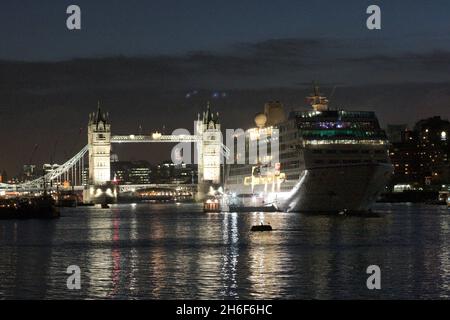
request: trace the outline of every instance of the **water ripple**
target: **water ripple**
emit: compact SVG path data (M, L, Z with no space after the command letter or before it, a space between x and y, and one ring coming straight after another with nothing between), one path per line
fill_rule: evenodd
M386 204L379 205L374 209L380 214L369 217L343 217L289 213L203 213L200 207L193 205L174 206L142 204L137 206L117 205L107 210L92 208L65 209L59 221L0 221L0 298L31 299L175 299L304 298L309 299L392 298L448 298L450 294L450 216L447 208L438 206ZM366 267L372 264L380 265L382 272L382 290L372 291L366 289ZM77 264L81 269L81 290L68 290L66 286L66 267ZM261 222L270 222L274 229L272 233L251 233L250 227Z

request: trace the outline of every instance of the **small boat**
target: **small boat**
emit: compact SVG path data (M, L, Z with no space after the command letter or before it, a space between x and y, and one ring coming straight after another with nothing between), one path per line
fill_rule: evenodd
M220 203L218 199L207 199L203 204L203 211L206 212L221 212L221 208Z
M271 231L273 230L270 224L266 224L266 225L261 223L260 225L256 225L252 226L251 231Z
M72 191L68 191L62 190L63 191L58 191L57 196L56 206L59 207L76 207L78 202L78 199L76 194Z
M56 208L54 199L50 196L45 193L43 196L27 198L21 198L8 200L4 200L0 201L0 219L52 219L60 217L60 211Z
M101 204L101 208L103 209L107 209L111 207L106 203L102 203L104 204Z

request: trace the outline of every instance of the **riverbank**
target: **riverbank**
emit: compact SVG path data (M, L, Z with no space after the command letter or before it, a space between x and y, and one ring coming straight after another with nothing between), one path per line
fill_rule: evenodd
M408 202L413 203L442 204L446 204L446 201L439 201L439 192L435 191L422 191L408 190L401 192L383 193L380 198L377 202L382 203L404 203Z

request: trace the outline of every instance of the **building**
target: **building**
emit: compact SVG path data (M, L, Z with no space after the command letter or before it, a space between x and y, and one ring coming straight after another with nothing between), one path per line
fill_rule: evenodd
M59 164L44 164L43 167L43 174L45 175L59 168Z
M401 143L403 140L403 136L405 132L408 128L406 124L398 124L400 125L394 124L395 125L390 124L388 126L387 124L386 132L388 139L391 143Z
M170 161L165 161L157 165L152 165L147 161L141 160L139 161L117 161L111 163L111 174L114 182L120 185L143 184L193 184L197 183L197 166L190 164L174 164Z
M183 164L185 163L175 165L170 161L166 161L154 167L152 174L152 183L163 184L197 184L197 166L192 164Z
M115 153L111 153L110 160L110 162L115 162L119 161L119 158L117 154Z
M0 172L0 183L7 183L8 179L7 174L5 170L1 171Z
M420 188L425 179L421 177L421 168L419 160L419 152L417 146L417 140L414 132L410 130L405 130L401 136L401 141L392 143L389 149L389 155L394 168L394 174L391 181L393 187L395 185L397 190Z
M421 174L425 177L425 183L428 185L436 185L450 182L449 181L449 164L450 166L449 158L450 150L447 136L450 131L450 122L442 119L439 116L434 117L422 120L416 123L414 130L417 134L417 143L418 145L421 170Z
M119 161L111 162L111 176L113 177L113 181L118 184L150 184L151 182L150 178L152 171L151 165L146 161L142 160L140 161Z
M392 162L394 166L394 175L392 181L392 186L399 185L403 185L407 188L416 189L439 189L441 185L450 183L450 165L449 158L450 150L448 140L448 135L450 132L450 122L437 116L421 120L417 122L412 130L404 130L401 134L401 141L392 143L389 153Z
M33 180L37 178L38 176L36 169L36 165L29 164L23 166L23 173L22 180L25 182Z

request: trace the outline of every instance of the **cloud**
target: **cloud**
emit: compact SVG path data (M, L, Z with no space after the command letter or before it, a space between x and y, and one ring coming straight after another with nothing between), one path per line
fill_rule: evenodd
M42 90L68 90L99 87L103 86L116 87L131 86L135 87L172 88L179 88L185 85L189 87L193 84L203 87L207 87L211 84L228 86L233 85L241 80L253 79L254 83L249 86L257 86L264 83L272 83L287 73L297 72L311 65L311 59L319 50L323 46L323 42L315 39L274 39L255 43L239 43L221 52L215 51L193 51L180 55L160 55L136 57L120 57L87 58L58 62L12 62L4 61L0 62L0 70L6 85L9 89L20 89L31 90L37 93Z
M430 80L432 80L433 72L448 72L450 68L450 51L438 50L430 50L432 51L418 53L410 52L389 55L385 54L379 54L356 57L348 57L341 59L344 63L359 65L369 65L375 69L405 69L412 71L417 70L430 74Z
M340 83L348 85L359 84L401 83L418 77L423 81L445 81L450 67L450 51L432 50L428 52L392 52L381 43L375 48L362 39L344 40L331 39L287 38L248 43L238 43L219 51L192 51L177 55L157 55L134 57L117 56L113 57L86 58L57 62L0 62L0 79L2 83L0 90L17 90L41 94L45 94L50 91L64 92L77 91L89 91L93 92L107 88L119 90L128 87L136 89L171 90L184 90L192 87L205 88L247 88L295 86L299 83L309 83L313 79L328 83Z

